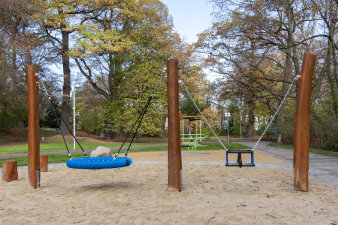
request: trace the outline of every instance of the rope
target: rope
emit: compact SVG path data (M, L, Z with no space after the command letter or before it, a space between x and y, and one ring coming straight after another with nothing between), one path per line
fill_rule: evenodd
M126 158L127 156L133 141L136 135L138 130L142 123L144 116L146 113L148 107L150 103L150 100L153 98L149 98L149 104L147 104L144 110L144 112L141 117L140 122L139 122L137 127L130 142L126 152L125 155Z
M82 146L77 139L73 134L73 133L69 127L66 123L63 117L58 112L56 109L56 107L52 101L50 96L47 90L47 89L44 84L39 78L38 81L41 85L42 85L43 89L47 95L51 105L52 110L57 122L59 128L64 142L70 159L72 159L72 157L69 149L65 139L64 134L62 130L58 119L58 114L60 118L65 125L68 130L77 143L81 149L86 158L87 157L88 157L87 153L84 150ZM35 75L38 77L39 77L39 75Z
M68 125L66 123L64 119L61 114L57 111L56 111L62 121L65 125L69 132L75 140L81 149L83 153L86 156L84 157L88 157L87 153L85 151L82 146L74 135L72 131ZM54 104L54 103L51 102L52 106L54 106L56 108ZM60 129L61 131L61 128Z
M61 128L60 123L57 116L55 108L54 109L53 104L54 103L50 102L51 103L51 107L55 118L56 118L57 124L59 128L62 135L63 140L67 150L69 158L72 159L72 157L69 149L65 139L64 134Z
M133 141L142 122L143 118L146 113L148 107L156 91L156 90L161 82L162 78L166 71L167 70L164 70L161 75L156 84L146 104L142 110L139 116L134 123L131 129L128 133L119 149L115 155L115 159L118 156L122 148L131 134L135 127L138 122L138 125L129 144L129 145L125 154L125 157L127 157L129 151Z
M208 126L214 135L217 139L218 141L227 152L228 150L219 138L210 125L207 121L206 119L198 107L196 103L192 97L190 93L185 85L183 80L180 81L182 81L182 85L188 94L190 98L194 104L196 108Z
M270 126L278 113L285 101L290 92L293 85L300 77L300 75L296 75L292 81L285 95L280 104L275 113L271 119L267 126L260 137L254 145L251 150L254 151L254 149L255 149Z

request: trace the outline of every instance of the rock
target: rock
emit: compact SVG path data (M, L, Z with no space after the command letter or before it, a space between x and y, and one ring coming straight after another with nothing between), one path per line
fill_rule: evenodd
M111 150L107 147L102 146L98 146L96 149L91 152L90 157L107 157L112 156Z

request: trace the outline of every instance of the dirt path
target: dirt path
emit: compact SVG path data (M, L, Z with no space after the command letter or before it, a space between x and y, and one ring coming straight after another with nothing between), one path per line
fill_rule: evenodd
M50 225L73 224L90 225L94 224L107 225L113 224L120 225L130 224L151 225L173 224L178 225L227 225L250 224L301 225L338 224L337 212L338 208L337 202L338 190L310 177L310 192L295 192L292 185L293 173L289 170L282 168L272 168L268 169L260 167L241 168L229 167L222 165L201 165L183 164L182 173L183 190L180 192L167 189L168 179L168 168L166 164L140 164L136 162L128 167L108 170L76 170L65 167L52 168L46 173L41 173L41 187L35 190L29 188L27 170L19 170L19 180L11 182L0 182L0 224L11 225L23 224L27 225L46 224ZM141 154L135 153L133 157L141 159ZM166 158L153 152L158 158Z
M255 157L255 163L257 167L272 168L286 168L293 171L293 150L282 148L268 146L269 142L262 141L256 148ZM310 167L309 174L314 177L327 184L338 187L338 157L332 157L311 153L310 154ZM225 155L224 151L209 151L209 155L182 156L182 159L184 164L198 164L202 165L211 164L224 165L225 159ZM168 159L163 155L167 152L131 152L131 158L136 162L141 164L166 163ZM12 158L27 157L27 153L21 153L17 154L0 154L0 159ZM54 151L52 152L43 152L42 154L52 155L57 154L67 154L67 151ZM155 147L165 147L168 145L154 145L150 146L138 146L132 148L136 149ZM253 146L254 141L247 141L243 142L237 141L236 142L244 145ZM230 161L236 161L235 156L231 156ZM83 151L72 151L72 153L80 153ZM111 148L116 151L119 148ZM89 153L93 150L85 150ZM244 158L244 160L250 160L245 158Z
M309 164L310 168L309 170L309 174L315 177L321 181L334 186L338 187L338 157L332 157L313 153L309 153ZM283 167L288 169L293 170L293 150L284 148L275 147L267 146L271 143L262 141L257 147L256 150L260 152L264 153L282 160L285 164L278 164L264 165L265 167L269 166L274 167ZM251 141L247 141L243 142L236 142L244 145L253 146L255 142Z

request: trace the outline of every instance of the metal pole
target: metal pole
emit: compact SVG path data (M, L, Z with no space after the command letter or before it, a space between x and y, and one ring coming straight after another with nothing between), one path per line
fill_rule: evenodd
M168 187L181 191L182 185L182 166L180 144L180 135L179 102L179 97L178 74L178 60L174 59L170 59L168 62L167 67L168 76L167 80L168 94Z
M241 110L239 111L240 119L240 138L242 141L242 135L241 122L242 121Z
M72 85L73 105L73 136L74 134L73 141L73 147L74 151L76 147L76 139L75 141L76 133L76 117L75 102L75 85Z
M227 128L228 138L227 143L231 143L229 141L229 116L227 116Z
M297 97L297 102L295 122L294 141L294 159L293 163L294 167L294 186L295 190L308 191L308 181L309 159L309 122L310 102L312 86L312 78L314 70L316 55L309 53L305 53L303 60L301 75L299 82Z
M27 67L27 77L28 99L28 174L30 185L35 189L40 186L40 141L39 118L39 103L38 80L35 75L37 72L37 68L31 65Z

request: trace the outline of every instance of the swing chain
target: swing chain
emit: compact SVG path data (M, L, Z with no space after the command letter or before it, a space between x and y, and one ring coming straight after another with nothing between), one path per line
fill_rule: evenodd
M70 159L72 159L72 157L69 149L65 139L64 134L61 128L60 123L58 119L56 108L53 102L52 102L50 94L49 94L47 89L43 82L42 83L41 79L38 79L38 83L43 87L43 89L47 95L51 105L51 107L61 133L65 145ZM59 114L60 118L65 125L69 132L76 141L86 158L88 155L83 148L69 127L66 123L63 117ZM41 77L40 76L39 73L36 73L37 78Z
M251 150L254 151L257 146L265 134L275 118L285 101L289 94L290 94L291 90L292 87L297 80L301 77L300 75L296 75L292 81L285 95L280 104L275 113L269 122L267 126L263 132L260 137L254 145Z
M122 148L131 134L135 127L137 125L136 129L134 133L127 149L125 155L126 158L127 156L133 141L142 122L143 118L146 113L147 109L150 104L151 100L152 100L155 93L166 71L166 69L164 69L159 78L146 104L142 110L139 116L134 123L131 129L128 133L119 149L115 155L114 157L114 161L117 158Z
M185 85L183 80L181 78L182 84L182 85L188 94L193 103L200 114L210 129L217 139L218 141L227 152L228 150L222 142L214 131L211 126L206 119L198 107L196 103L192 97L190 93Z

